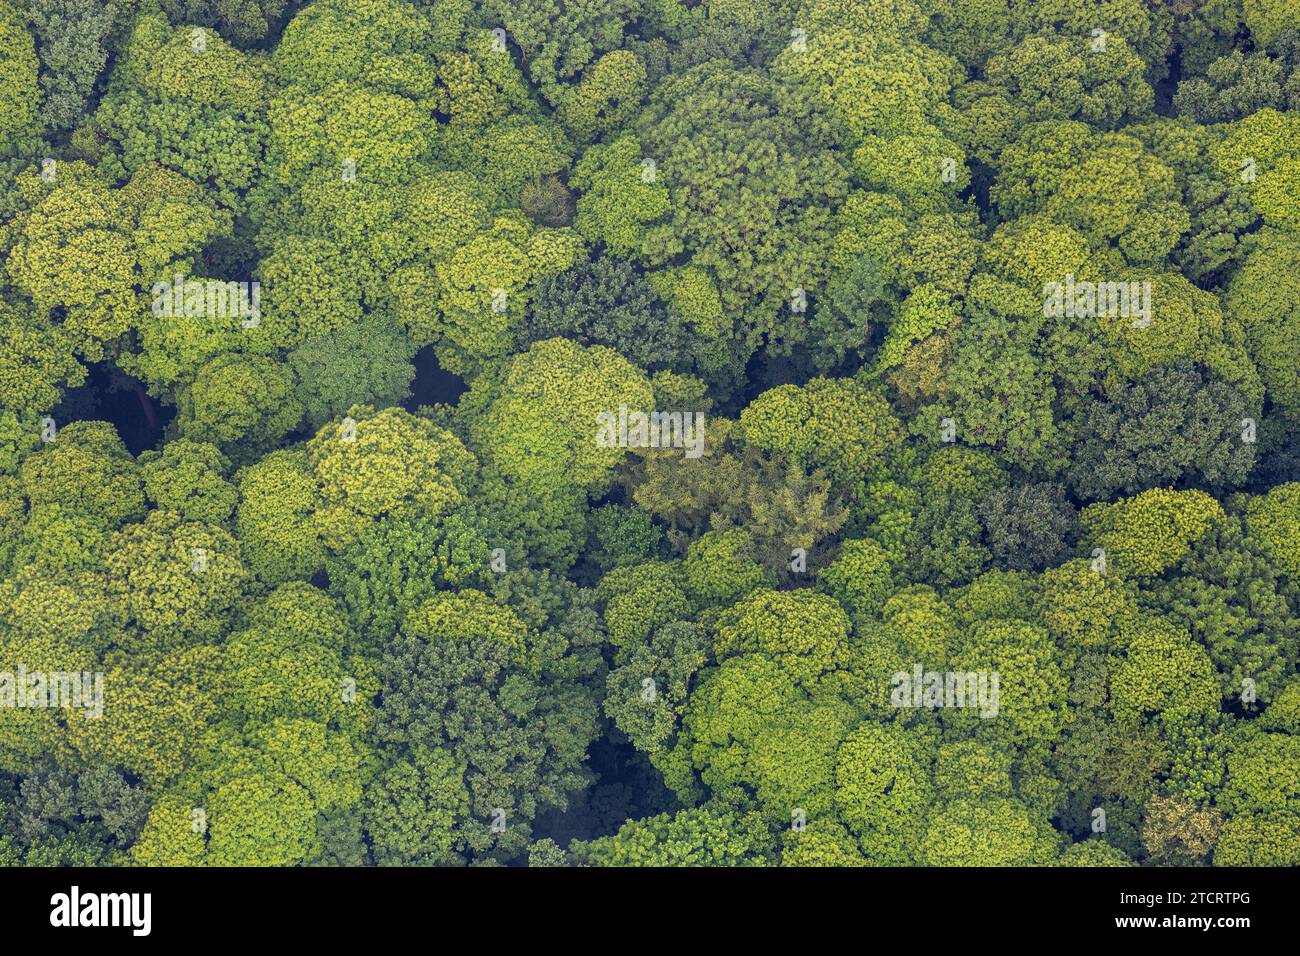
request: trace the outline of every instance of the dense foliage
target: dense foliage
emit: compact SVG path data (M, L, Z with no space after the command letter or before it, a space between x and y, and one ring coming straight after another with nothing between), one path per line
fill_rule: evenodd
M0 0L0 863L38 865L1300 865L1300 5L1287 0L90 0ZM85 674L96 694L73 706L31 675Z

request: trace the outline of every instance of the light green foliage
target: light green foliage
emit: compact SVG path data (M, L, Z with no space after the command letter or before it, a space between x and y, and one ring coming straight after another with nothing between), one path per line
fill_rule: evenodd
M281 585L249 613L248 629L231 634L226 646L226 666L230 679L230 705L248 721L266 721L280 717L304 718L347 728L366 728L370 723L372 708L368 705L378 687L369 662L348 657L344 647L350 643L346 619L329 596L302 582Z
M217 696L220 692L220 650L208 645L201 645L136 665L111 668L104 673L105 705L103 717L71 721L66 731L76 751L89 761L116 764L137 775L151 786L165 785L185 770L202 744L203 733L218 714Z
M1068 684L1054 646L1045 630L1035 625L1018 621L992 621L976 625L952 656L952 670L968 674L986 672L988 688L987 701L981 699L979 707L949 708L941 712L945 722L997 740L1008 740L1020 745L1054 742L1070 719L1067 696ZM997 719L984 717L993 710L992 673L999 674L996 703Z
M799 18L801 23L821 20L821 28L809 32L806 52L787 50L778 57L775 69L796 80L857 137L873 133L892 135L923 129L929 113L960 80L960 66L948 56L910 40L890 28L880 29L868 6L826 4L824 9Z
M181 434L193 441L207 442L228 448L241 441L254 448L272 445L296 427L303 416L303 408L294 397L292 373L286 367L268 358L228 354L216 357L199 368L193 382L178 393L178 427Z
M1293 867L1300 864L1300 820L1294 812L1269 815L1236 815L1226 822L1216 844L1214 862L1216 866L1284 866Z
M1190 546L1223 517L1223 510L1215 500L1203 492L1193 490L1183 491L1156 488L1111 504L1092 504L1081 513L1080 520L1086 538L1104 551L1108 562L1119 571L1140 578L1154 576L1181 560Z
M691 605L683 590L679 566L655 562L617 568L608 573L600 582L598 593L605 602L605 622L610 642L617 648L644 643L654 629L676 620L685 620L691 615Z
M702 781L712 789L724 789L753 778L748 765L750 753L766 735L778 739L792 721L803 719L810 708L807 697L773 661L761 655L748 655L729 659L700 682L688 701L679 741L680 761L699 770ZM833 766L834 748L839 739L832 735L818 750L814 758L820 759L825 776L813 783L828 787ZM685 779L673 774L666 782L679 792L690 792L694 778L688 774ZM837 729L841 736L851 728L841 723ZM830 791L823 790L824 810ZM784 815L795 808L778 808Z
M473 589L462 589L454 595L441 595L426 601L408 615L403 624L406 633L445 640L487 639L513 655L522 655L525 649L526 627L512 612L499 606L484 593Z
M0 59L4 64L0 77L0 153L8 154L29 138L33 130L40 101L37 79L38 63L34 41L26 29L24 19L13 6L6 6L0 13Z
M1149 63L1162 63L1168 50L1170 26L1169 19L1160 8L1135 0L1047 0L1041 3L1025 0L1013 0L1012 7L1027 29L1047 33L1053 28L1078 36L1091 36L1094 29L1100 28L1106 30L1108 44L1118 35L1138 50Z
M310 5L291 20L272 57L271 67L288 88L271 102L268 113L277 172L285 180L301 177L316 164L337 170L346 158L355 161L358 176L390 181L399 177L430 149L434 126L427 103L433 99L436 72L429 60L429 23L415 7L392 0L338 1Z
M598 839L576 849L579 859L593 866L742 866L765 865L771 849L771 839L763 826L747 818L737 819L731 814L700 808L627 823L616 834Z
M114 84L85 129L73 135L83 152L99 156L104 168L121 179L148 163L157 163L192 180L210 184L213 196L228 209L243 209L247 191L256 183L264 166L267 137L266 110L270 79L264 58L243 53L228 44L216 30L190 27L171 27L162 17L146 16L135 22L113 74Z
M1093 867L1127 867L1136 865L1122 850L1097 839L1090 839L1079 843L1071 844L1062 856L1059 865L1064 866Z
M237 489L227 479L231 464L214 444L177 439L166 444L161 452L145 452L139 459L146 497L154 507L176 513L187 520L223 526L230 520L238 497Z
M20 664L33 671L79 671L93 667L94 655L89 648L73 642L83 635L67 625L68 609L59 607L60 599L66 599L66 594L50 588L47 582L39 582L37 590L42 600L35 614L14 614L24 595L17 592L21 582L6 581L0 593L0 605L5 621L5 634L0 640L0 659L6 672L16 673ZM53 756L66 760L71 750L69 735L54 709L7 707L0 708L0 765L6 772L26 773ZM68 714L73 725L96 724L97 719L86 714ZM49 629L26 626L25 618L35 618Z
M854 168L861 178L864 186L897 195L918 206L929 205L946 191L957 195L970 186L970 178L962 148L936 132L928 130L918 134L909 133L890 138L874 134L866 136L853 154Z
M1091 252L1086 237L1074 228L1041 215L1027 215L1000 225L980 251L991 268L1007 279L1018 282L1027 289L1037 291L1047 284L1071 273L1082 276L1090 271Z
M1300 684L1293 677L1271 703L1268 710L1261 720L1265 729L1295 734L1300 728Z
M12 246L5 266L11 281L43 311L58 310L64 315L60 326L78 354L92 361L104 358L106 347L137 324L148 324L145 292L157 279L169 280L174 267L231 226L229 216L220 212L199 186L176 173L148 164L137 169L126 186L114 190L81 162L59 163L53 168L55 181L46 183L34 169L21 175L18 186L26 207L13 224Z
M1158 365L1174 365L1187 361L1199 361L1240 391L1248 406L1255 407L1261 396L1260 376L1247 356L1247 340L1242 323L1229 312L1225 316L1215 296L1197 288L1180 275L1164 274L1149 276L1137 274L1131 280L1151 282L1151 313L1149 325L1140 325L1121 316L1101 317L1097 320L1107 340L1116 351L1115 372L1134 380Z
M224 629L224 619L237 601L246 576L237 540L219 528L185 520L170 511L152 511L143 523L126 526L110 540L105 561L109 596L121 605L127 622L130 646L136 651L166 649L215 639Z
M639 252L642 247L642 234L647 224L660 219L669 209L668 190L658 181L656 164L653 179L650 167L644 166L642 152L634 136L623 136L607 145L592 146L575 167L573 184L583 191L578 203L575 227L589 240L600 239L614 252L624 256Z
M1217 709L1219 698L1213 666L1206 651L1176 628L1154 621L1141 621L1128 638L1122 661L1113 668L1110 689L1112 710L1118 719L1137 718L1175 724L1197 721Z
M35 866L1300 866L1300 31L1289 0L0 0L0 864ZM8 699L18 673L87 673L93 700L30 707Z
M1007 797L1012 793L1010 756L1006 752L979 744L972 740L941 745L935 756L934 783L936 797L944 801L972 800Z
M1040 586L1028 572L992 570L982 574L969 585L950 597L958 621L967 626L986 620L1034 620L1037 616L1041 601Z
M1300 247L1291 234L1265 229L1258 235L1256 249L1249 255L1229 287L1223 299L1226 313L1241 322L1249 351L1270 398L1283 414L1294 420L1300 417L1300 366L1296 330L1300 321L1300 313L1295 306L1296 263L1300 260Z
M832 824L824 826L813 824L800 831L788 834L781 856L781 865L788 867L859 867L869 864L852 837L843 827Z
M866 723L844 739L837 756L835 802L839 817L856 837L864 854L873 865L904 865L914 862L916 849L925 830L925 822L932 800L931 783L916 745L898 725Z
M1057 857L1059 839L1047 822L1019 804L1008 800L992 799L981 801L957 801L932 815L919 850L920 863L932 866L1050 866Z
M846 541L838 557L818 577L818 587L837 599L841 605L854 614L869 614L877 612L894 589L888 553L873 539Z
M1297 772L1297 753L1300 748L1300 739L1284 733L1264 733L1244 736L1233 747L1227 759L1227 771L1219 802L1228 813L1274 813L1280 811L1294 811L1295 800L1300 788L1300 776Z
M48 504L56 504L78 511L109 530L143 517L145 503L140 469L121 443L113 426L106 422L72 422L57 431L55 438L25 459L19 473L23 493L32 507Z
M1250 532L1264 543L1280 568L1294 580L1300 578L1300 553L1297 548L1297 542L1300 538L1300 483L1291 482L1271 489L1266 495L1253 498L1246 505L1246 523Z
M205 834L194 826L193 802L180 793L166 793L156 801L150 811L148 819L137 842L131 847L130 858L132 863L141 866L200 866L205 859L206 845Z
M542 491L571 483L596 491L607 482L614 466L628 453L616 443L609 446L598 445L601 412L613 415L615 433L621 405L647 414L654 409L651 389L645 375L612 350L599 346L587 348L559 338L542 341L509 361L497 382L484 377L476 381L466 403L483 410L470 422L477 441L504 476Z
M999 157L1000 176L992 197L1005 216L1042 211L1055 220L1078 229L1097 247L1115 247L1132 263L1145 263L1165 258L1191 221L1177 200L1173 170L1147 152L1139 141L1125 134L1097 134L1078 121L1050 121L1028 124L1018 138Z
M1013 48L990 59L985 70L990 83L1005 89L1026 123L1052 119L1080 119L1096 128L1111 129L1142 118L1152 110L1154 94L1144 77L1145 63L1123 37L1108 38L1102 50L1095 50L1092 39L1083 35L1065 40L1032 35Z
M1049 570L1042 576L1042 620L1052 635L1064 648L1081 650L1114 647L1119 643L1121 626L1137 612L1137 605L1123 579L1103 568L1100 557L1092 560L1076 559Z
M956 640L957 631L952 610L933 589L925 585L915 585L896 593L884 602L881 613L891 630L899 646L905 653L920 661L937 664L946 660Z
M1300 28L1300 17L1291 5L1280 0L1243 0L1243 9L1245 22L1258 42L1263 45L1270 45L1282 30Z
M323 538L334 550L340 550L356 539L370 522L383 517L441 516L462 502L465 484L476 463L474 457L454 435L429 421L393 407L378 412L368 406L354 406L340 422L327 424L307 443L308 461L318 483L322 504L317 516Z
M72 353L73 345L61 328L51 323L40 321L30 315L0 304L0 407L14 414L26 417L47 412L57 404L65 387L80 385L85 379L85 369Z
M633 52L626 50L614 50L600 57L585 73L581 82L570 93L563 106L563 114L568 125L578 139L585 140L620 129L636 115L646 82L645 67Z
M806 590L787 592L760 590L739 602L719 616L714 649L720 659L737 654L758 653L775 662L795 681L810 684L822 674L846 663L849 622L842 608L832 598Z
M323 724L285 718L271 721L241 737L229 737L216 742L204 775L211 788L205 801L208 835L207 860L212 865L295 865L312 859L322 850L316 822L319 814L357 802L361 794L361 753L347 737L329 732Z
M316 521L316 513L322 506L320 491L305 450L297 449L273 452L254 464L241 469L234 478L241 497L236 511L236 526L243 554L250 570L268 584L307 578L324 566L326 555L322 533Z
M876 368L882 370L904 363L909 348L937 333L943 333L957 324L961 318L953 307L950 297L937 287L925 285L917 287L902 303L897 315L890 324L884 341L877 355Z
M764 392L741 413L740 424L744 441L764 450L782 452L806 468L824 468L841 481L847 482L871 472L887 450L901 438L901 431L886 402L877 393L853 380L835 380L818 378L801 388L784 386Z

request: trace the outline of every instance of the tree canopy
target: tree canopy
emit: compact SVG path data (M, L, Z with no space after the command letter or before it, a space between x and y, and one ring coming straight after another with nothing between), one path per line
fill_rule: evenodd
M117 866L1296 866L1300 861L1300 21L1293 0L652 0L0 0L0 864ZM41 675L39 695L14 695L16 675Z

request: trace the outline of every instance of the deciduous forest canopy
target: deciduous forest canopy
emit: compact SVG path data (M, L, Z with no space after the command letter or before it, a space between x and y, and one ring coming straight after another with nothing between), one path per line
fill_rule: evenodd
M1300 866L1300 2L1279 0L0 0L0 863L11 865Z

